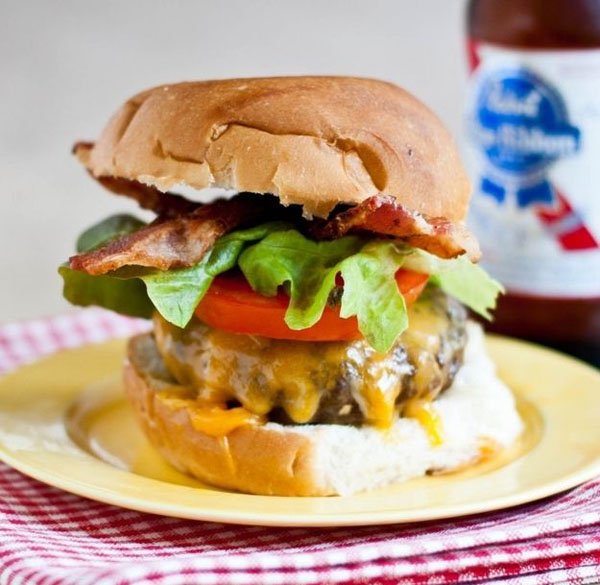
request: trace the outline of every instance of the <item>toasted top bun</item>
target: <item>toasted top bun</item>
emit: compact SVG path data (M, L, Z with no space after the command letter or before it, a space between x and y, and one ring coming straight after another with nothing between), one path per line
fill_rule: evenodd
M189 82L156 87L132 97L113 116L95 144L79 143L74 150L82 163L97 177L106 176L135 180L166 190L177 184L199 189L213 186L258 193L276 194L284 204L302 204L306 215L325 217L338 203L357 204L370 196L383 193L393 196L409 210L454 221L463 221L467 210L470 186L451 137L436 116L412 95L395 85L378 80L343 77L282 77Z

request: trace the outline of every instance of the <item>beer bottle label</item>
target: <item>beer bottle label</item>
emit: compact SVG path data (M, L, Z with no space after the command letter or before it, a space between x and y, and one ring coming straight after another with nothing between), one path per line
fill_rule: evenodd
M545 297L578 298L600 298L600 50L514 50L482 43L470 45L472 71L467 106L467 160L474 186L469 223L481 242L484 266L511 291Z

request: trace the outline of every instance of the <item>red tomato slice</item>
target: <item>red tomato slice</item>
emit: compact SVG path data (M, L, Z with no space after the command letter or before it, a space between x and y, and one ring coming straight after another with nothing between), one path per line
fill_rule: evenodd
M281 291L275 297L265 297L255 292L240 273L217 276L195 311L196 316L209 325L215 328L240 334L257 335L277 339L308 341L332 341L353 340L361 338L356 318L343 319L339 315L339 308L326 307L320 320L310 328L299 330L290 330L284 319L289 302L289 297ZM396 275L398 286L408 305L416 300L427 283L428 275L400 269Z

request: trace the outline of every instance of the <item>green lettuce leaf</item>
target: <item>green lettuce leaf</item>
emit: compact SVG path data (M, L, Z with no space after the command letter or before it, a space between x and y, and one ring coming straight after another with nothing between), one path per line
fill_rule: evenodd
M396 272L402 265L404 257L393 243L388 241L375 241L365 245L359 253L348 258L340 264L340 268L344 283L340 316L346 318L357 315L359 329L371 346L378 351L385 352L391 348L397 338L408 326L408 319L405 300L398 288L395 277Z
M109 217L85 230L78 238L76 244L76 249L77 253L82 253L87 252L105 245L114 240L125 235L135 232L146 224L142 221L135 217L127 214L117 214Z
M405 250L406 257L404 267L416 271L431 274L430 282L438 286L448 294L456 298L472 310L488 320L492 319L491 311L496 307L496 301L499 294L504 292L504 288L499 282L492 278L480 267L472 262L465 256L444 260L422 250L414 249Z
M78 271L73 270L67 265L61 265L58 271L63 280L63 296L71 303L80 306L100 306L119 313L135 317L150 318L154 309L148 297L143 283L137 279L131 279L127 280L110 275L94 276ZM146 224L134 216L122 214L109 217L85 230L77 240L76 247L77 253L84 253L100 247L122 236L132 233Z
M493 318L490 311L495 309L498 294L504 292L503 286L497 281L493 279L480 267L472 263L464 256L453 260L453 267L433 275L430 281L438 286L448 294L455 297L465 305L483 317L489 320Z
M288 229L268 236L244 251L239 258L238 263L244 275L254 290L265 296L274 296L280 286L286 284L290 297L290 302L285 319L287 325L294 330L304 329L312 326L319 320L327 303L330 294L335 285L335 278L342 260L359 251L364 244L364 240L358 237L350 236L329 242L316 242L306 238L296 230Z
M156 308L166 320L179 327L185 327L192 317L195 309L212 283L214 277L235 267L242 250L251 242L265 238L270 234L289 229L289 224L282 222L271 222L245 230L233 232L219 239L211 251L207 253L197 265L184 269L165 271L158 271L140 278L146 286L148 296Z
M392 242L379 240L366 243L365 239L353 235L329 242L315 242L306 238L294 229L272 234L244 251L238 261L243 274L254 290L266 296L275 296L279 287L285 285L289 290L290 302L285 318L286 324L293 330L305 329L319 321L332 291L336 285L336 276L340 272L344 281L340 314L344 319L357 315L360 330L372 346L378 351L385 352L391 347L397 337L407 326L406 305L398 289L394 275L405 258Z
M63 295L72 304L82 306L100 306L119 313L135 317L149 318L154 310L153 306L146 293L144 285L139 279L130 279L126 280L108 276L94 276L78 271L73 270L66 265L61 265L59 269L59 273L63 279Z
M145 284L147 295L160 314L168 321L181 328L185 327L193 315L194 310L208 289L213 279L206 271L208 253L200 263L189 268L167 271L157 271L148 275L141 277L141 281Z

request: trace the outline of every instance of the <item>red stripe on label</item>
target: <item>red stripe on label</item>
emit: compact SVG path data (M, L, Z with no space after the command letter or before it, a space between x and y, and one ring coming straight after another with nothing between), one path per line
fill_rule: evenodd
M479 47L479 42L471 38L467 38L466 44L467 54L469 69L471 73L478 67L480 63L480 59L478 51Z
M566 250L586 250L598 248L598 244L590 232L583 225L573 231L560 236L559 240L562 246Z
M536 206L535 211L542 224L550 228L554 227L558 227L558 231L552 230L558 242L564 250L569 251L596 249L600 246L593 235L578 216L564 194L554 187L556 199L556 205L552 207L544 206ZM561 224L565 225L565 229L561 230Z

